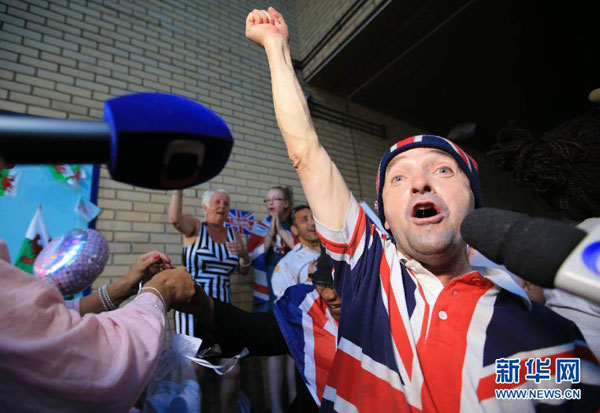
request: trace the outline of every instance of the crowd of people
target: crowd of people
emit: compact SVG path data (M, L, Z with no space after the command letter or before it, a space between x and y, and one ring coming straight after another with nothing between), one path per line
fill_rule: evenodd
M546 291L547 306L531 300L511 276L498 270L472 269L468 247L461 237L460 226L467 214L483 205L477 162L456 144L440 136L420 135L399 140L384 153L377 171L377 212L385 231L376 226L348 188L338 168L321 145L292 64L285 19L274 9L251 11L246 20L246 36L265 50L270 69L275 113L290 159L304 190L308 204L294 206L290 188L271 186L264 198L268 216L254 224L246 246L240 234L224 224L232 201L225 190L208 190L202 195L203 220L183 213L183 190L174 190L168 210L169 221L183 237L182 267L172 268L171 259L157 250L140 256L126 275L100 292L66 304L58 290L10 265L4 244L0 242L0 272L4 280L0 295L0 407L7 411L127 411L140 396L164 349L165 316L173 308L177 333L202 339L202 350L219 363L244 354L267 356L271 411L412 411L435 412L482 411L596 411L600 408L599 305L558 291ZM538 137L512 126L501 132L499 144L489 154L573 222L594 218L600 213L599 187L600 118L598 110ZM499 388L549 389L582 390L578 399L502 398L494 391ZM247 276L253 269L253 312L247 312L233 306L230 276L236 271ZM235 411L240 385L240 368L238 363L219 379L219 401L222 412ZM556 360L579 360L580 378L555 382L528 378L531 359L540 376L546 366L554 377L557 373ZM510 383L498 379L497 360L517 360L517 374ZM121 308L107 311L102 294L108 295L115 308L132 296L136 297ZM196 365L199 380L207 369Z

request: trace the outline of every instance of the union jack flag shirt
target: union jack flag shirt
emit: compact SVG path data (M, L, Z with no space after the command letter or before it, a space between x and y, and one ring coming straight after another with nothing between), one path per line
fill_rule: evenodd
M323 395L321 411L404 412L594 411L600 407L600 368L575 325L543 306L529 301L524 292L505 274L498 270L476 271L454 278L444 286L440 281L417 262L403 257L393 242L376 228L352 196L342 231L332 231L317 221L317 228L334 266L336 289L343 299L338 335L338 347ZM526 369L522 368L515 384L496 384L495 368L497 359L519 358L522 363L531 358L581 358L581 382L577 384L552 380L537 383L525 379ZM545 386L562 389L572 387L581 389L581 400L503 400L495 398L495 388L541 388Z
M288 346L289 351L294 360L296 367L303 379L316 404L320 406L329 372L336 350L336 344L338 325L336 321L312 284L297 284L286 289L284 294L275 304L273 311L279 326Z

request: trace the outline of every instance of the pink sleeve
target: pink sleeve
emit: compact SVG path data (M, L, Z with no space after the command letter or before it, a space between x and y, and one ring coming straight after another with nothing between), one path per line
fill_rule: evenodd
M121 309L96 315L92 314L81 316L75 311L67 309L59 290L0 260L0 277L2 284L0 293L0 373L15 391L24 388L30 394L50 394L58 400L97 406L107 406L107 410L123 410L133 405L151 375L163 347L165 317L163 303L153 294L141 294L133 301Z

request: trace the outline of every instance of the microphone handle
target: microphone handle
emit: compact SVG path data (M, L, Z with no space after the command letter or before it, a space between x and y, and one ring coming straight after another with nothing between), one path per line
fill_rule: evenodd
M573 250L565 260L557 272L554 282L555 287L566 291L600 304L600 225L596 225L590 229L585 237Z
M0 155L6 163L23 164L51 164L74 163L98 164L110 162L111 149L111 131L109 125L103 121L71 120L13 115L0 115Z

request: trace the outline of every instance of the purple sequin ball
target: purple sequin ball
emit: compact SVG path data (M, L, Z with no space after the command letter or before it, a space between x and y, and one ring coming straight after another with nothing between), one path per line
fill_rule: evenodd
M101 274L108 259L108 244L105 238L97 231L90 229L74 229L54 239L45 247L35 260L33 268L35 276L57 287L63 295L69 295L81 291L88 286Z

